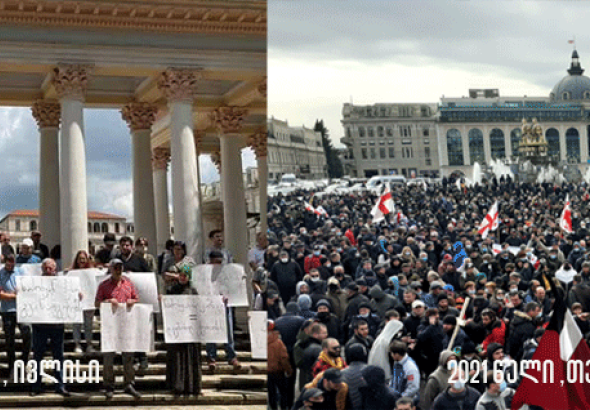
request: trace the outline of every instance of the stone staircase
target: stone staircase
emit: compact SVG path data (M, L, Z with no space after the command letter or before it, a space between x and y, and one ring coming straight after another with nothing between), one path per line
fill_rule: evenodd
M149 367L143 374L136 372L135 387L143 396L138 400L116 388L113 399L107 400L102 391L102 383L72 383L66 385L69 391L73 393L72 397L65 398L53 392L53 385L45 384L46 392L33 398L29 394L30 388L28 384L13 383L12 376L8 377L7 357L4 333L0 330L0 408L11 407L34 408L84 406L126 406L130 405L149 406L169 406L176 405L209 406L216 405L229 406L233 405L248 406L263 405L267 403L266 376L266 361L252 360L250 352L250 343L246 321L238 319L238 326L241 330L235 332L235 347L242 366L241 370L235 370L225 360L225 352L222 345L218 346L217 368L213 374L206 365L205 344L202 345L202 394L198 396L175 396L166 389L166 353L163 333L160 326L156 336L155 351L147 354ZM80 371L88 371L88 362L96 358L100 364L100 372L102 376L102 361L100 353L89 354L75 353L71 326L66 326L64 349L66 359L80 362ZM114 367L117 387L121 386L123 371L119 358L116 358ZM100 327L95 318L93 339L95 348L99 351ZM18 360L22 343L17 331L16 350ZM45 359L52 359L48 349Z

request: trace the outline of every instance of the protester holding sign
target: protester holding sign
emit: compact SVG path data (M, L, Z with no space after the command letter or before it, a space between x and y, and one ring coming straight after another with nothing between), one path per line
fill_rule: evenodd
M122 275L123 269L123 261L115 258L111 260L109 264L111 276L104 280L98 287L95 302L96 307L99 308L102 302L107 302L118 308L124 308L124 306L119 307L119 304L124 304L129 308L139 301L136 290L132 282L127 278ZM133 353L127 352L123 352L124 378L125 388L125 392L137 398L141 397L134 387L135 370L133 366ZM104 353L104 358L103 369L104 373L103 378L106 390L105 395L107 399L111 399L113 396L115 380L113 369L113 365L115 352Z
M86 343L86 353L93 353L95 350L92 343L93 336L92 329L95 310L84 310L84 332ZM93 263L85 250L79 250L76 255L70 271L74 270L87 269L93 268ZM81 341L81 324L73 324L73 336L75 344L75 352L80 353L82 352Z
M47 348L48 339L50 343L53 359L59 361L60 365L58 369L56 369L54 377L57 379L56 392L65 397L69 397L70 393L65 387L63 380L64 344L64 323L60 324L32 324L33 354L34 359L37 363L37 375L36 382L31 391L31 397L41 393L42 389L42 378L39 371L41 367L41 360ZM56 262L50 258L45 258L42 263L42 276L56 276L57 268Z
M166 343L167 354L166 359L166 376L167 386L172 390L175 395L197 395L200 393L202 380L200 355L201 355L201 343ZM167 295L193 295L197 293L195 289L191 286L190 275L192 267L187 266L188 270L181 266L178 275L178 280L169 287L167 291Z
M5 265L0 271L0 313L2 317L2 324L6 340L8 360L8 374L12 374L15 361L15 332L17 324L16 311L16 277L22 274L16 267L14 254L9 254L5 256ZM29 325L22 323L18 324L22 340L22 351L21 360L27 363L31 347L31 330Z

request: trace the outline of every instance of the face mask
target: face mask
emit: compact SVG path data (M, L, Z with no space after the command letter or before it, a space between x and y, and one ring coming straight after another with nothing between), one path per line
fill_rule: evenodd
M555 255L551 255L550 257L551 259L555 259L558 257Z
M328 351L328 353L331 357L335 358L340 357L340 352L338 351L330 351L332 350Z
M284 263L286 263L290 260L287 258L281 258L281 262Z
M422 260L423 261L425 262L429 259L427 257L423 257Z
M336 285L329 285L329 290L332 292L336 292L338 290L338 286Z
M409 252L405 252L404 255L406 256L410 256L410 253Z
M314 255L317 256L319 256L321 252L319 251L314 251Z
M542 310L541 312L539 312L536 316L536 318L542 318L543 314Z
M447 368L451 370L452 370L456 368L457 364L458 363L454 360L453 360L449 362L448 361Z
M465 383L459 380L453 383L453 388L457 390L461 390L465 387Z
M367 314L359 314L359 316L363 318L367 318L369 315L369 313L365 313Z
M313 277L310 279L314 282L318 282L320 279L320 277Z
M330 314L329 312L319 312L318 311L317 316L320 320L324 320L328 318Z
M466 248L467 250L471 250L472 248L472 246L471 245L467 245Z
M423 292L421 291L417 292L416 292L418 296L421 296Z
M474 359L475 356L473 355L469 355L471 356L464 356L465 361L466 360L470 360Z
M504 380L500 385L499 390L500 388L500 393L504 392L506 390L507 386L506 382Z
M486 253L488 250L487 248L482 248L482 252Z
M340 252L338 253L342 252L342 248L337 248L337 252Z
M303 230L305 231L301 231L301 234L305 235L307 232L308 231Z
M471 289L467 292L470 294L474 294L477 292L473 289Z

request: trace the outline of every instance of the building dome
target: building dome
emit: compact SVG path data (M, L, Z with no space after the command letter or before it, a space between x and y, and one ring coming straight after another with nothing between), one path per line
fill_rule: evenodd
M572 60L570 68L568 70L568 75L562 78L554 87L550 95L551 102L556 102L574 100L585 100L590 101L590 78L582 75L584 71L581 67L578 54L575 49L572 54Z

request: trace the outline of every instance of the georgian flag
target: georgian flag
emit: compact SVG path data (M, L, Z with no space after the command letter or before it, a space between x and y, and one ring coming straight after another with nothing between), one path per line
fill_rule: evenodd
M480 226L478 233L482 235L482 239L485 239L487 236L489 231L491 230L493 231L497 229L499 223L498 221L498 217L497 200L493 205L488 213L485 217Z
M304 207L306 211L313 213L315 213L315 209L307 202L304 202Z
M540 366L528 369L512 400L511 409L518 410L524 405L535 405L547 410L584 410L590 408L590 391L586 377L590 372L590 350L570 311L565 305L564 298L560 297L554 282L550 281L551 288L556 296L552 317L545 331L533 356L532 361L538 361ZM554 365L551 370L548 361ZM582 363L579 367L575 363Z
M571 209L569 199L569 193L566 197L564 208L561 215L559 224L561 229L564 231L568 233L572 233L573 231L572 226Z
M325 209L320 205L321 206L316 207L314 212L318 215L321 216L323 216L327 218L329 217L329 215Z
M371 214L373 217L373 223L377 223L385 219L386 214L393 213L395 208L389 186L386 187L382 195L371 212Z

